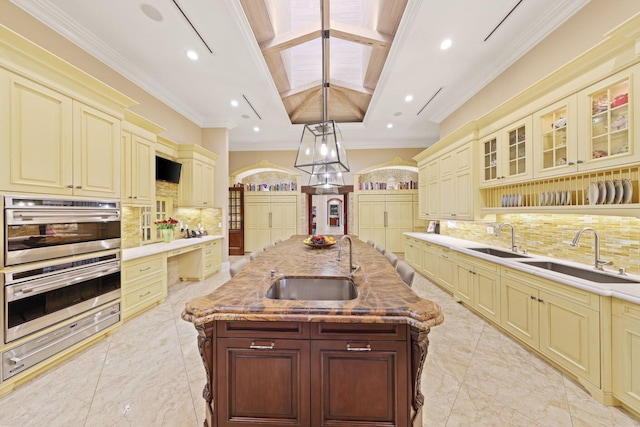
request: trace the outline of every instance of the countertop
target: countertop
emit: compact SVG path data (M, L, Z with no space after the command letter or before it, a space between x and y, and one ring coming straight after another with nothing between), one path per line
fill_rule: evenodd
M123 249L122 252L122 261L127 261L164 252L195 245L214 240L222 239L223 235L208 235L197 238L179 239L173 240L169 243L160 242L133 248Z
M509 251L509 248L488 245L448 236L424 233L408 232L404 235L446 247L452 250L481 259L489 261L541 277L591 292L603 296L611 296L640 305L640 283L599 283L554 272L525 264L515 259L502 258L470 250L470 248L485 247L492 247L497 249ZM554 262L588 270L593 269L593 265L588 265L529 253L525 261L547 261ZM640 281L640 276L629 274L625 276L618 276L617 271L609 271L605 268L606 273L613 276Z
M405 323L424 331L443 322L444 318L440 307L432 301L420 298L405 284L385 257L369 245L353 237L353 263L360 266L353 279L359 293L355 299L347 301L271 300L265 296L272 283L270 272L274 268L276 279L281 276L296 277L348 277L349 245L345 240L341 261L337 262L338 244L325 248L312 248L302 242L307 236L295 236L263 252L246 266L233 278L211 293L188 302L182 315L183 319L199 326L215 320L253 320L322 321L364 323Z

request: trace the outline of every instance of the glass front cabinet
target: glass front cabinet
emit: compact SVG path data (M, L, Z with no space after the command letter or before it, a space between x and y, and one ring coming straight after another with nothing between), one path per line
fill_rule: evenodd
M537 150L534 156L534 177L545 177L575 172L577 171L578 157L577 118L577 96L575 95L551 105L533 114L535 146Z
M532 140L531 121L531 116L527 117L485 137L480 139L481 161L480 173L481 185L483 187L502 185L522 181L532 176L532 165L531 144Z

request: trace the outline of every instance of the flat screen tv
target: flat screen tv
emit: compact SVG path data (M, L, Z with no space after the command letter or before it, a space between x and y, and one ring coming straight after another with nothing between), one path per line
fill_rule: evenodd
M174 183L179 183L182 164L171 160L156 156L156 180L164 181Z

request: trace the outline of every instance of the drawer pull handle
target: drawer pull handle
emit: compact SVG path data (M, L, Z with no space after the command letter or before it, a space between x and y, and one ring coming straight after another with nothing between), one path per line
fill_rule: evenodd
M273 342L272 341L270 345L256 345L256 343L252 341L249 348L251 349L266 350L270 350L274 349L275 343Z
M150 294L151 294L151 291L147 291L146 293L142 294L139 295L140 299L141 298Z
M357 352L366 351L371 351L371 348L370 344L367 344L366 347L351 347L351 344L348 343L346 346L347 351L359 351Z
M139 270L140 272L147 271L151 269L150 265L149 267L143 268L142 268Z

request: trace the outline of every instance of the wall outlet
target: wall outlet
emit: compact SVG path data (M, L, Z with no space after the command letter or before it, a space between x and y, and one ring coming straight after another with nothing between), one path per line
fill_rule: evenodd
M487 234L494 234L494 227L492 226L487 226Z

